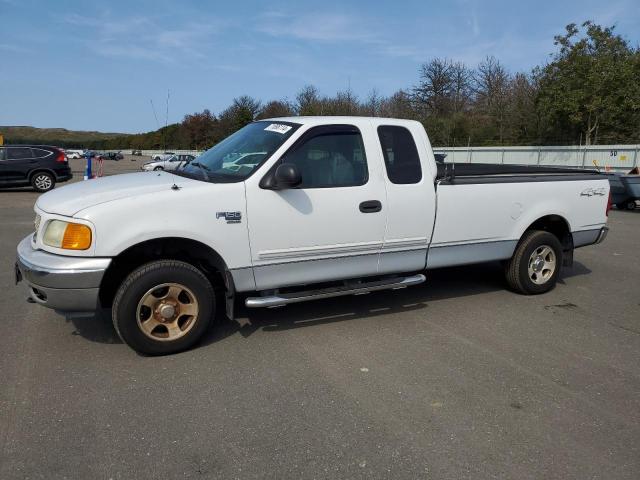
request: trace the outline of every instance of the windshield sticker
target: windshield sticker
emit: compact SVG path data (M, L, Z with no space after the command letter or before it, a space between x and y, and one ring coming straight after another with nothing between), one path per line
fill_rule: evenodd
M283 134L287 133L292 127L287 125L283 124L272 123L263 130L267 131L271 131Z

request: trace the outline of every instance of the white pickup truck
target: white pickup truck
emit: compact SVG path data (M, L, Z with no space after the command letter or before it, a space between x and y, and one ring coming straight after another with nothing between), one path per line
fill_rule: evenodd
M188 348L200 338L214 317L217 288L231 318L236 294L242 292L246 307L271 307L327 297L406 287L424 282L428 269L490 261L503 261L508 285L522 294L539 294L554 288L562 265L571 265L574 248L601 242L607 233L609 185L607 177L593 171L500 165L436 164L428 137L420 123L406 120L352 117L293 117L253 122L229 137L177 172L145 172L120 175L69 185L38 197L34 232L17 245L16 279L26 281L32 301L62 311L94 311L98 306L111 307L114 326L123 340L136 350L149 354L169 353ZM260 160L230 170L228 159L260 151Z

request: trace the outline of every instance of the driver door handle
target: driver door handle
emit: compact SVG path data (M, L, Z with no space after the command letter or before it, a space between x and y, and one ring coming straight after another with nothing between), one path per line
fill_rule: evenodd
M376 200L368 200L370 201L365 201L361 203L360 202L359 208L360 212L365 213L373 213L380 212L382 208L382 205L380 201Z

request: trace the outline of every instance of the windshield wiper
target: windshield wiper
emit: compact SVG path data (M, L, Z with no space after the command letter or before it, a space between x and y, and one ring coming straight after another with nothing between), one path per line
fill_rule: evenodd
M202 173L206 181L209 181L209 177L206 171L210 169L207 166L203 165L199 162L192 162L188 165L194 165L198 167Z

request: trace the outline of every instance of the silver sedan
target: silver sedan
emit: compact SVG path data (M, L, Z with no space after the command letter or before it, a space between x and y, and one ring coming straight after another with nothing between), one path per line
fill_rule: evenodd
M195 158L193 155L185 154L174 154L166 159L148 162L142 165L141 169L145 171L151 171L164 170L169 171L176 170L181 168L190 162Z

